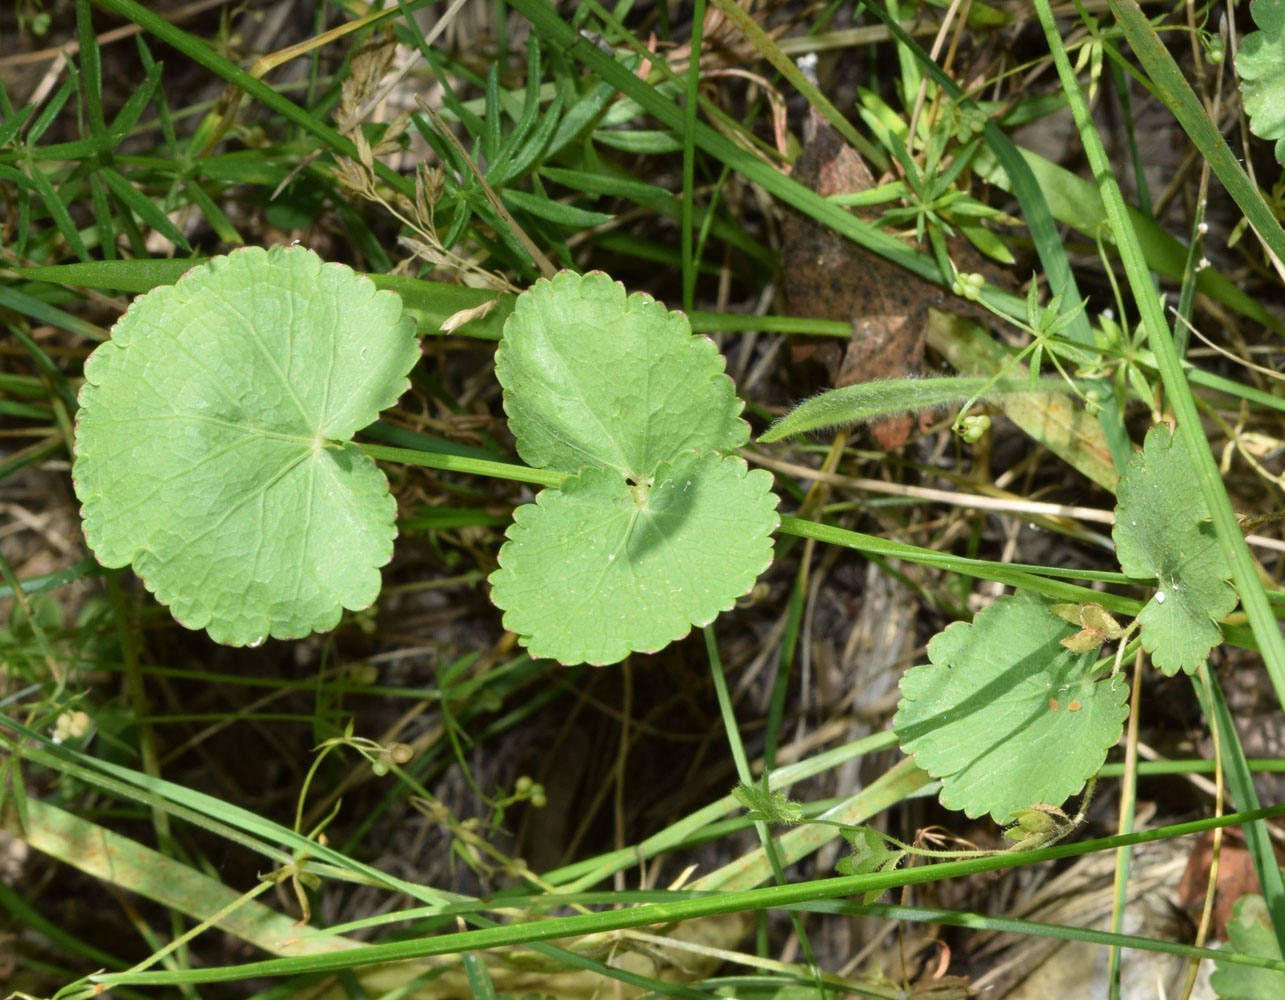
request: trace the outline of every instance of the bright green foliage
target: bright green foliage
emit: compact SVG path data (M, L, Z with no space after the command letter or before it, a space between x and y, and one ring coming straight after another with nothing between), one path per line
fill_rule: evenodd
M686 318L641 295L629 296L605 274L562 273L521 295L506 326L496 365L519 454L530 464L576 474L517 511L491 581L493 601L506 611L505 626L518 633L533 655L566 662L612 663L635 651L655 651L730 608L771 562L770 535L778 523L769 475L729 453L749 437L734 390L711 341L692 336Z
M747 809L747 818L755 821L791 824L799 822L803 817L802 806L798 803L790 801L783 790L771 790L768 777L765 773L757 785L741 784L732 790L733 797Z
M1230 950L1253 956L1279 961L1283 958L1263 896L1256 894L1241 896L1233 906L1232 917L1227 924ZM1217 960L1209 983L1220 1000L1261 1000L1265 998L1285 996L1285 973Z
M1250 8L1252 17L1260 30L1245 35L1236 58L1236 71L1240 77L1244 108L1250 119L1250 129L1258 137L1267 140L1276 140L1275 154L1278 161L1285 165L1285 5L1278 0L1254 0Z
M1003 832L1004 838L1013 842L1012 851L1039 849L1061 838L1074 829L1074 822L1058 807L1046 805L1036 805L1031 808L1018 811L1013 818L1013 825Z
M584 467L611 467L627 477L650 476L658 462L686 450L727 451L748 441L749 427L739 416L743 408L712 340L692 336L687 317L640 293L627 297L622 286L599 271L584 276L564 271L549 281L541 281L518 299L497 354L496 373L505 390L505 406L521 457L531 466L573 473Z
M1195 671L1222 637L1218 623L1236 604L1236 593L1226 581L1230 573L1212 528L1203 496L1193 477L1187 456L1168 427L1160 424L1147 433L1143 450L1131 459L1118 486L1116 520L1113 533L1120 565L1128 576L1155 579L1159 588L1138 617L1142 642L1156 666L1169 675Z
M268 636L291 638L335 626L342 610L368 607L380 590L379 568L391 558L395 509L384 475L349 439L400 396L419 353L412 320L402 315L400 299L340 264L326 264L303 247L239 250L194 269L173 286L162 286L138 298L87 362L77 427L74 474L88 542L104 566L129 564L180 622L232 645L256 644Z
M1051 611L1049 605L1031 593L1019 592L978 613L972 624L953 623L928 643L930 664L911 668L901 680L902 697L893 725L904 751L922 768L942 781L941 803L975 817L988 811L997 822L1007 822L1024 809L1039 804L1058 805L1078 791L1103 763L1108 749L1119 739L1127 711L1128 685L1117 677L1099 681L1090 675L1094 657L1067 650L1060 642L1075 630Z
M892 847L879 832L868 826L842 828L841 833L853 848L852 854L839 860L835 868L841 875L862 875L895 870L908 853L903 849ZM886 890L875 890L863 894L863 902L868 904L876 901Z

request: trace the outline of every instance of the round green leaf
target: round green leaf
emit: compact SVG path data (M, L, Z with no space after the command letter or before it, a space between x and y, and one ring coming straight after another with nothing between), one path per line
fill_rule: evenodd
M652 652L687 634L692 625L705 626L748 590L772 560L771 532L779 525L770 475L762 470L749 471L740 457L688 452L659 465L652 482L633 485L614 468L590 468L539 494L535 503L519 508L499 555L500 569L491 576L492 600L505 611L504 626L520 635L533 656L573 663L607 664L621 660L631 651Z
M1236 591L1226 582L1231 573L1213 529L1207 506L1182 446L1167 425L1157 425L1147 433L1143 449L1131 458L1117 487L1117 508L1113 535L1121 568L1129 577L1154 578L1159 589L1138 616L1142 643L1155 665L1168 675L1196 670L1223 636L1218 622L1235 608Z
M1119 676L1097 681L1088 674L1095 657L1074 654L1059 643L1076 631L1036 595L1020 591L979 612L972 624L953 623L928 643L929 664L907 670L900 685L903 696L893 724L903 750L922 768L942 781L941 803L975 817L988 811L997 822L1006 822L1020 810L1039 804L1058 805L1077 792L1104 762L1108 749L1120 738L1127 709L1128 684Z
M345 608L360 609L372 603L380 588L379 568L391 558L395 509L384 475L349 439L401 395L418 354L413 321L402 315L400 299L342 265L325 263L304 247L239 250L194 269L172 286L161 286L137 299L87 361L77 423L74 475L88 543L104 566L132 565L148 587L187 627L205 628L215 640L242 646L332 628Z
M688 450L731 450L748 441L748 425L738 417L743 406L710 339L693 336L686 317L639 293L627 296L622 286L600 271L580 276L565 270L549 280L542 279L518 298L497 353L496 374L504 390L504 404L521 458L533 467L576 473L581 467L612 467L623 476L650 477L658 464Z

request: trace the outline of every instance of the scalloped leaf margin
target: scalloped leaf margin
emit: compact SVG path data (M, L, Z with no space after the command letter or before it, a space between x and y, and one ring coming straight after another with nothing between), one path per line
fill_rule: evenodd
M1285 165L1285 5L1278 0L1255 0L1250 6L1251 16L1259 29L1244 36L1236 57L1235 68L1240 79L1244 108L1249 117L1250 130L1259 138L1274 142L1274 153L1278 162Z
M1073 653L1060 644L1076 630L1050 610L1050 605L1032 592L1017 592L978 613L971 624L956 622L935 636L928 645L929 664L911 668L901 680L902 699L892 725L904 752L942 783L941 803L974 818L988 812L997 823L1009 822L1020 811L1036 805L1060 805L1079 791L1104 762L1108 750L1119 740L1127 712L1128 685L1119 675L1099 680L1092 672L1094 655Z
M1156 666L1167 675L1193 672L1206 660L1211 649L1223 639L1219 622L1236 607L1237 594L1228 581L1231 573L1214 532L1205 499L1191 473L1189 459L1171 428L1161 423L1147 432L1142 450L1132 456L1117 487L1117 507L1113 535L1121 568L1128 576L1154 579L1158 589L1138 616L1142 643Z
M632 652L654 652L732 607L772 561L771 533L780 525L769 473L749 470L734 450L749 438L739 399L711 340L693 335L686 317L639 293L630 295L606 274L563 272L523 292L507 322L495 365L519 453L529 464L571 473L560 487L543 489L534 503L519 507L499 555L500 568L491 576L493 602L505 612L504 623L535 656L600 665L617 662Z
M342 264L326 263L306 247L243 248L194 268L176 283L138 297L87 361L78 414L73 473L89 546L106 567L132 565L145 584L185 627L206 629L214 640L233 645L259 645L266 637L293 638L335 627L344 609L358 610L371 605L380 590L380 568L391 558L396 508L383 473L351 443L351 436L399 398L419 353L413 320L403 314L400 299Z

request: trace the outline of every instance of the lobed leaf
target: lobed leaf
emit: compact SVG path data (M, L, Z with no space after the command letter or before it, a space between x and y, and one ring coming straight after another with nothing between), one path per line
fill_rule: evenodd
M1138 616L1142 643L1157 667L1170 676L1181 670L1190 674L1204 662L1213 646L1223 639L1218 622L1236 606L1236 591L1227 583L1230 573L1210 521L1207 504L1192 474L1188 458L1167 425L1157 425L1148 432L1142 450L1131 459L1117 487L1116 519L1113 534L1121 567L1127 576L1155 579L1159 589Z
M1271 918L1263 896L1255 893L1242 896L1233 905L1231 918L1226 926L1229 943L1223 946L1223 950L1279 961L1283 958L1281 948L1273 932ZM1285 995L1285 972L1215 960L1215 970L1210 977L1210 984L1219 1000L1258 1000Z
M396 506L382 473L349 439L401 395L418 354L413 321L403 315L400 300L341 264L326 264L303 247L244 248L194 269L172 286L160 286L135 301L86 363L77 424L74 476L88 543L104 566L129 564L180 622L233 645L257 644L269 635L285 639L333 627L344 609L368 607L380 590L379 568L391 558Z
M1262 139L1275 141L1275 155L1278 162L1285 163L1285 6L1277 0L1255 0L1250 6L1251 16L1259 29L1245 36L1237 53L1235 67L1240 80L1244 106L1252 133Z
M892 725L904 752L913 756L916 764L942 782L941 803L973 817L989 812L996 822L1006 822L1033 805L1059 805L1078 791L1101 766L1110 747L1120 738L1127 709L1128 685L1118 676L1096 681L1091 673L1094 657L1072 653L1060 643L1075 630L1050 610L1048 603L1028 592L1019 592L978 613L972 624L954 623L933 638L927 647L930 664L911 668L901 680L902 699Z

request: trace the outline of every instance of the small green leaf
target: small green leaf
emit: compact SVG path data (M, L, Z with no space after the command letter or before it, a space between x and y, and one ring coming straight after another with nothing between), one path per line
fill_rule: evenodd
M623 287L601 271L582 276L565 270L550 280L540 280L518 299L497 353L496 374L504 389L504 403L521 457L531 466L573 473L584 467L610 466L624 476L651 477L657 463L691 449L728 451L748 440L748 425L738 416L743 408L712 340L693 336L687 318L642 294L626 295Z
M882 834L871 826L845 826L839 831L847 842L852 844L852 853L840 861L836 867L842 875L868 875L874 871L891 871L899 865L907 853L900 848L889 847ZM883 895L883 891L874 892L874 898L867 897L867 903Z
M1191 471L1189 460L1168 427L1160 424L1147 433L1143 450L1132 457L1118 485L1116 519L1113 533L1120 565L1127 576L1155 579L1159 588L1138 617L1142 643L1157 667L1170 676L1178 671L1193 672L1223 637L1218 623L1236 604L1235 590L1226 582L1230 574L1210 522L1207 505Z
M906 856L906 850L891 847L882 835L869 826L856 827L845 827L841 829L842 836L854 847L852 854L838 861L836 868L841 875L862 875L895 870ZM874 890L863 894L863 901L868 904L876 901L887 890Z
M1248 955L1280 961L1283 957L1271 923L1264 899L1260 894L1244 895L1233 904L1232 917L1226 925L1230 940L1225 949ZM1210 977L1210 985L1220 1000L1260 1000L1264 998L1285 996L1285 974L1276 970L1257 968L1236 963L1215 960L1215 970Z
M1095 682L1090 673L1094 658L1069 652L1060 642L1074 631L1036 595L1022 591L978 613L972 624L954 623L933 638L928 645L930 664L911 668L901 680L902 698L893 725L903 749L922 768L942 781L941 802L974 817L988 811L997 822L1006 822L1035 804L1058 805L1077 792L1103 764L1108 749L1119 739L1127 711L1128 685L1117 677Z
M1285 5L1277 0L1254 0L1250 7L1251 16L1260 30L1247 34L1244 38L1236 57L1236 71L1240 78L1244 108L1250 119L1250 129L1259 138L1276 141L1275 155L1278 162L1285 164Z
M732 790L733 797L747 809L747 818L756 821L790 824L799 822L803 816L802 806L798 803L790 801L784 791L771 789L765 773L757 785L739 785Z
M604 224L611 221L613 217L607 214L584 209L558 201L515 189L506 189L503 197L518 208L526 211L537 218L572 228L581 229Z
M99 169L99 175L110 190L137 216L166 238L185 251L190 251L191 247L183 233L172 223L168 217L151 199L136 189L132 183L111 167L104 166Z
M631 651L652 652L687 634L693 625L705 626L742 596L772 561L771 533L778 524L770 475L761 469L750 472L739 457L688 452L658 466L651 481L632 484L615 468L587 468L518 509L499 557L501 568L491 576L493 602L505 610L504 626L520 635L533 656L573 663L607 664L621 660Z
M382 472L349 439L406 389L406 374L419 356L413 321L403 315L400 300L341 264L326 264L303 247L247 248L213 259L178 281L138 297L86 364L77 425L74 474L88 542L100 561L111 568L131 563L150 589L187 627L206 628L215 640L240 646L332 628L343 610L368 607L380 590L379 568L391 557L396 507Z
M1006 265L1015 265L1016 259L1004 241L994 232L980 224L967 224L956 222L958 228L974 247L989 257Z

